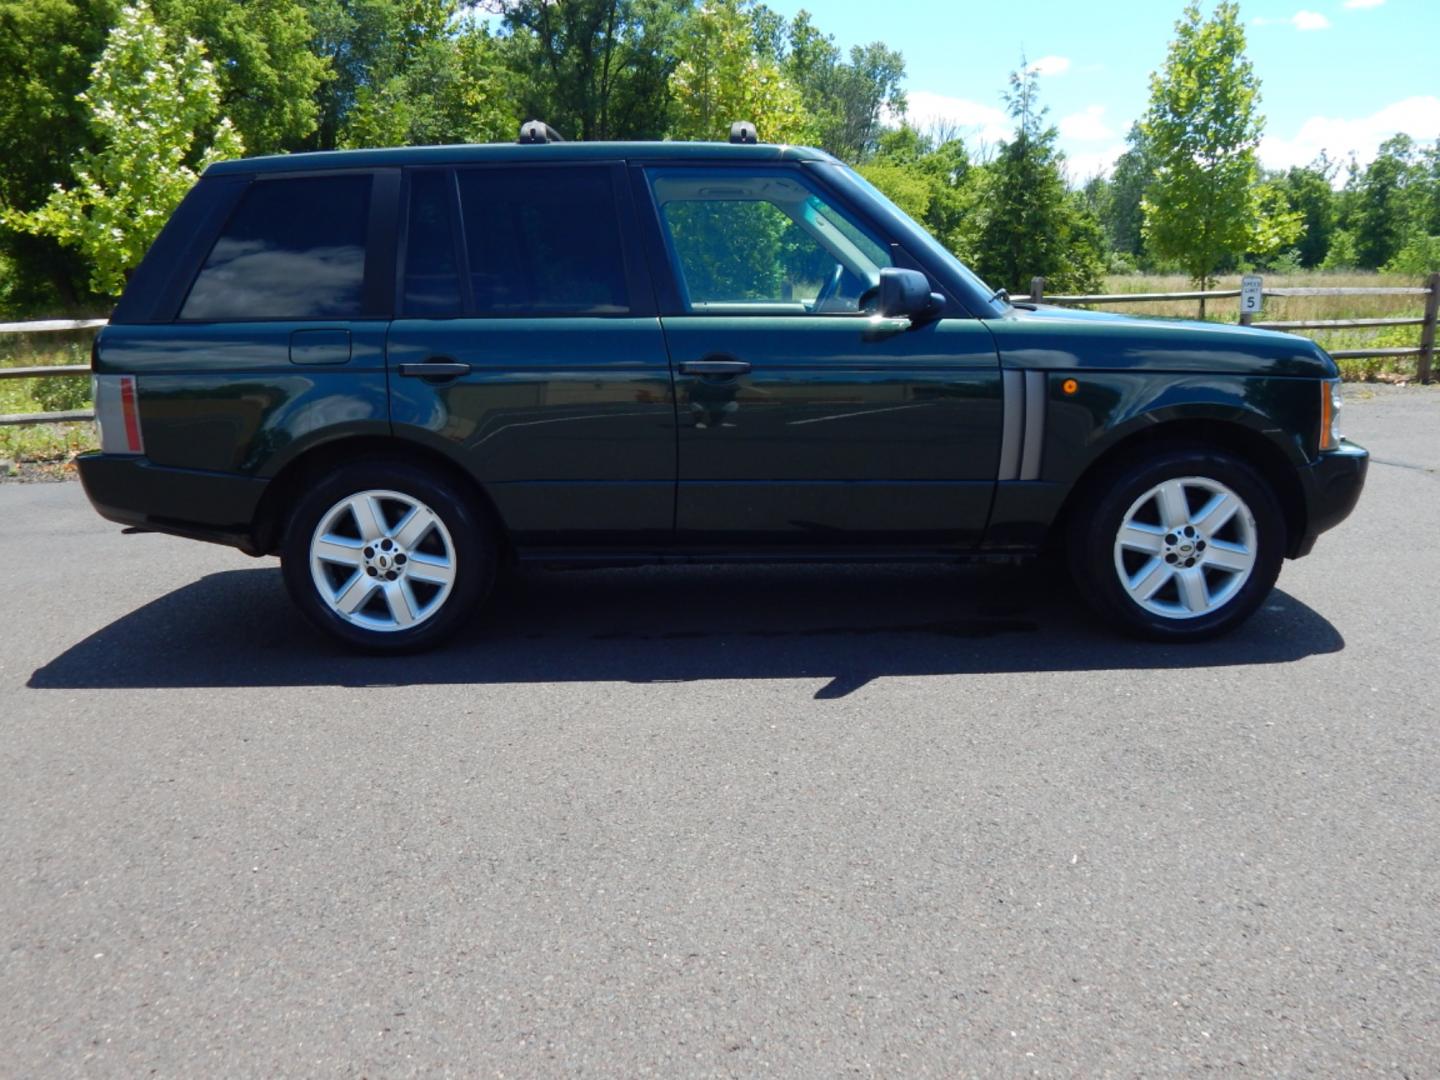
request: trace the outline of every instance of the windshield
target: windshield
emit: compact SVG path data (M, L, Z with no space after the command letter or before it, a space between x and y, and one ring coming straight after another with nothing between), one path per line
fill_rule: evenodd
M973 296L974 302L988 304L993 313L1003 313L1010 305L994 296L995 291L934 238L924 227L916 223L877 188L849 166L837 164L831 167L838 171L843 182L858 188L870 199L889 209L907 227L905 239L907 244L922 248L926 255L943 262L966 284L971 295L964 298L968 302Z

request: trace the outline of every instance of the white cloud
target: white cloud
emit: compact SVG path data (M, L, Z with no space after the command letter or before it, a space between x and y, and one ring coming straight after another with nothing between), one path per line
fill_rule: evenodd
M1307 119L1291 139L1267 134L1259 146L1259 158L1269 168L1283 168L1308 164L1323 150L1334 160L1344 160L1353 153L1363 164L1373 159L1381 142L1398 133L1404 132L1426 141L1440 128L1440 98L1433 96L1416 96L1393 103L1368 116L1351 119L1317 116Z
M1343 6L1347 9L1371 9L1382 5L1386 0L1346 0Z
M1104 106L1090 105L1082 112L1065 116L1058 121L1058 130L1063 137L1078 141L1099 141L1114 138L1115 132L1103 121Z
M1061 56L1049 55L1040 58L1029 64L1029 69L1041 75L1063 75L1071 68L1071 62L1069 58Z
M1331 25L1327 17L1322 14L1303 9L1288 17L1274 17L1256 16L1250 20L1251 26L1290 25L1301 31L1315 31L1328 29Z
M1124 143L1115 143L1100 152L1066 153L1065 173L1070 184L1077 186L1097 175L1109 176L1113 169L1115 161L1128 149Z
M960 134L969 141L997 142L1012 137L1012 123L1007 114L1000 109L967 99L956 98L921 90L907 91L908 108L905 118L910 125L922 131L938 124L961 129Z

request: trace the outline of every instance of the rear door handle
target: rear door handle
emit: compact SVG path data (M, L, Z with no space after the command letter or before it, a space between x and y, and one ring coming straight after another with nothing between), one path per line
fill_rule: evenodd
M401 363L398 368L398 373L402 376L430 379L448 379L455 378L471 373L471 364L451 361L428 361L415 363Z
M746 361L730 359L706 359L702 360L681 362L678 370L683 374L696 375L738 375L748 373L752 370L752 365Z

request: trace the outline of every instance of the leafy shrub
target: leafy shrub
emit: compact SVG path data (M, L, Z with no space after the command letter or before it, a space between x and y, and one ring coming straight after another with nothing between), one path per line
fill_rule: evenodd
M1281 274L1293 274L1298 273L1302 270L1301 255L1298 249L1292 247L1280 253L1270 260L1268 268L1270 272Z
M1385 272L1420 276L1440 270L1440 236L1427 236L1415 233L1383 268Z
M89 377L84 375L45 378L36 380L32 395L46 412L70 411L88 408L91 402L91 390Z
M1356 239L1353 233L1344 229L1337 229L1333 236L1330 247L1321 265L1323 270L1348 270L1356 268L1359 264L1359 260Z
M1130 275L1139 273L1139 266L1136 257L1128 252L1112 251L1108 252L1108 260L1105 274L1112 275Z

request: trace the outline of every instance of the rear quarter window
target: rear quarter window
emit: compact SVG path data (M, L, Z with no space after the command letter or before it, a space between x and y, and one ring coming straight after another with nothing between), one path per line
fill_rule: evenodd
M334 319L358 317L362 314L366 239L372 183L371 175L350 175L263 180L252 183L218 237L189 292L179 315L182 321L200 321L275 319Z

